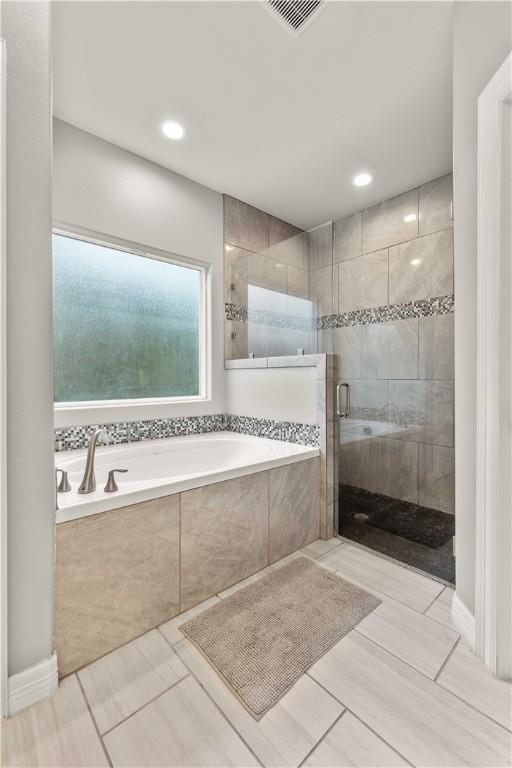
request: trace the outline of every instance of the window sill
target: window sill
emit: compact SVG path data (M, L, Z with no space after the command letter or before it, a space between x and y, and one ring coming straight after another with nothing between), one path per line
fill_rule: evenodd
M213 398L198 396L185 398L166 398L70 403L56 403L54 407L54 424L55 428L103 423L107 423L182 416L208 415L214 412Z

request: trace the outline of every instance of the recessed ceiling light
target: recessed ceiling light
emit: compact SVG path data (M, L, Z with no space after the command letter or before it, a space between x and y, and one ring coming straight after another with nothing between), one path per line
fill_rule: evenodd
M228 244L225 244L225 249L228 253L229 252L233 251L233 246Z
M404 215L403 221L407 223L415 221L417 217L415 213L412 213L405 216Z
M179 140L185 136L185 129L181 124L176 121L172 120L168 120L161 124L161 129L164 135L168 138L175 140Z
M417 266L421 264L422 260L419 258L415 258L410 261L410 264L413 266Z
M371 174L364 172L366 173L361 173L355 176L352 181L355 186L366 186L372 182L373 178Z

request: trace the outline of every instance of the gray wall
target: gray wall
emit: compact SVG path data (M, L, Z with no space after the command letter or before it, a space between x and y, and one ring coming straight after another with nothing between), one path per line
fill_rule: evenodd
M474 612L475 568L475 545L476 397L476 315L477 279L477 97L511 50L511 5L504 2L456 2L454 6L453 41L453 133L454 167L455 233L455 291L457 306L455 317L455 434L456 456L456 575L458 596L470 611Z
M56 426L64 426L131 419L216 413L224 411L223 297L222 195L145 159L59 120L54 120L53 216L55 221L114 237L155 248L212 265L212 287L213 311L211 400L206 402L116 408L115 412L76 411L66 414L56 412Z
M2 32L7 48L6 226L7 236L7 371L8 445L7 470L8 492L8 630L9 674L13 674L38 662L52 654L54 537L55 529L52 431L53 413L51 266L51 89L49 48L50 32L49 4L42 2L2 2Z

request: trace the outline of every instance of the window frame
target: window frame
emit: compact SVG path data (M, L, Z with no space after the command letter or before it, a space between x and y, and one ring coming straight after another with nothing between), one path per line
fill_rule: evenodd
M137 409L158 406L203 403L211 400L211 265L202 261L193 259L109 235L104 235L82 228L55 222L52 228L52 236L57 235L142 257L156 260L198 271L200 275L199 340L199 395L152 398L135 398L104 400L54 402L55 416L71 414L96 410L113 412L107 417L116 420L115 410L124 409ZM52 308L54 299L52 290Z

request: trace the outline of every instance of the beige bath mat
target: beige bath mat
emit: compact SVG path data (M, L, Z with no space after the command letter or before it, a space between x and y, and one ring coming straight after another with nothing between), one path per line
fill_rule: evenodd
M381 603L379 599L328 571L307 558L300 557L216 604L181 626L181 631L193 642L255 719L260 719L290 688L306 670L362 619Z

